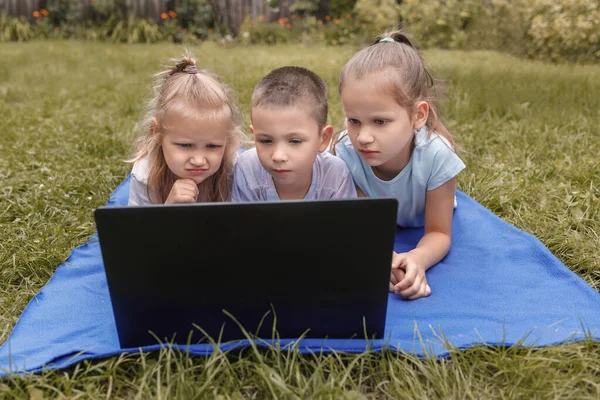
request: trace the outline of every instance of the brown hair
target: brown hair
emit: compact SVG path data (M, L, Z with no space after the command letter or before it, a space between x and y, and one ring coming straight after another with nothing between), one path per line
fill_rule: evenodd
M155 82L153 89L154 95L147 104L145 115L135 128L142 133L135 144L134 157L128 162L134 162L148 156L148 197L152 203L164 203L177 177L171 172L166 163L161 145L164 128L161 122L166 112L175 107L186 116L201 119L210 119L231 118L231 127L221 166L217 172L199 184L199 201L206 202L226 201L230 199L234 159L244 135L241 129L241 120L240 113L232 98L232 92L215 74L205 69L197 69L195 59L187 55L177 59L171 59L172 66L154 76ZM155 118L157 122L154 134L152 134L152 125Z
M252 96L252 108L264 106L283 106L301 105L308 109L317 123L320 129L327 124L328 107L327 100L327 87L324 81L315 73L305 68L296 66L286 66L273 70L259 81L254 90Z
M433 78L423 58L418 50L403 32L397 30L378 35L374 43L356 53L346 64L340 73L339 91L341 95L346 79L350 77L358 79L370 74L379 73L385 70L387 74L379 74L383 79L387 79L386 84L397 103L411 112L418 101L426 101L429 105L429 113L426 124L430 133L435 132L446 139L453 148L455 144L451 134L441 121L436 104L436 90ZM332 149L335 153L335 146L341 139L339 131L333 141ZM388 41L380 42L386 38L391 38L393 42Z

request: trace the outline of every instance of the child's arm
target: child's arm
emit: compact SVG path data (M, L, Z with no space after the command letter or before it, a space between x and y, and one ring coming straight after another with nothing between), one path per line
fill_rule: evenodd
M425 271L443 259L450 250L452 221L456 183L456 178L452 178L437 188L427 192L425 210L425 234L414 249L406 253L394 254L392 261L392 269L403 269L406 275L394 287L394 292L409 300L430 295L431 291L426 279Z

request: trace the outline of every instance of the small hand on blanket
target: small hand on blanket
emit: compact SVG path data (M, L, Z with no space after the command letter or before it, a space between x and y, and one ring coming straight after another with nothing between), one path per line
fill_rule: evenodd
M409 253L399 253L393 252L391 275L389 290L405 299L410 300L431 295L431 289L427 282L426 276L424 268L418 265Z

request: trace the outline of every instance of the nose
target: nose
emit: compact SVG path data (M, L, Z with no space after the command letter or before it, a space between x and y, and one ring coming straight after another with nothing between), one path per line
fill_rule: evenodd
M357 137L357 141L362 145L366 145L370 144L374 141L374 137L370 134L369 130L363 128L359 130Z
M207 160L204 154L202 153L195 153L190 160L190 162L193 166L198 167L205 166L203 165L207 164Z
M272 160L275 162L281 163L282 162L286 162L288 159L287 155L282 146L277 146L274 151L272 155Z

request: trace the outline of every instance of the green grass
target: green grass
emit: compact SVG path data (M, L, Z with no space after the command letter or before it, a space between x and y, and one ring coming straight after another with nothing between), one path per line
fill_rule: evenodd
M25 306L76 246L83 244L94 231L93 209L106 203L110 192L123 180L131 166L122 161L128 156L142 101L148 93L152 74L160 68L166 58L182 54L182 49L171 44L129 46L50 41L0 45L0 341L4 343ZM595 66L556 66L526 61L491 52L463 52L429 51L424 54L446 86L447 98L441 105L446 122L465 151L462 156L468 167L459 177L459 188L507 221L539 238L553 253L595 289L600 290L600 160L600 68ZM72 368L22 377L14 376L0 380L0 398L249 398L555 398L599 398L600 390L600 343L591 341L534 349L477 347L464 351L452 350L450 359L420 359L400 352L303 356L276 350L192 358L172 350L83 362ZM209 43L193 49L200 64L217 72L237 90L245 121L249 122L249 100L254 83L271 69L286 64L302 65L317 71L330 85L331 122L339 126L342 116L337 87L338 71L355 49L347 48L286 46L221 49Z

